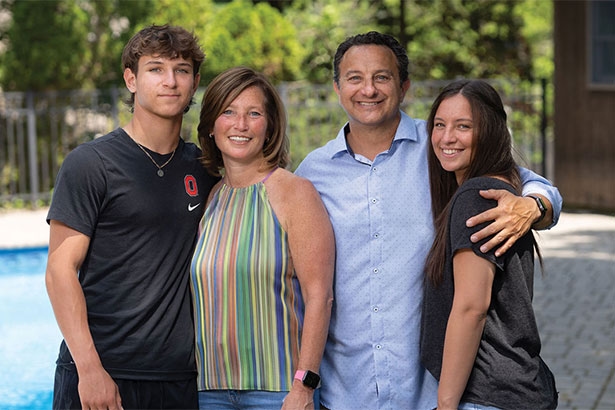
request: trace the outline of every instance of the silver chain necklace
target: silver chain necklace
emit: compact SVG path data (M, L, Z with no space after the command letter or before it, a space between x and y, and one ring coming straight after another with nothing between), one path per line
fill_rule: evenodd
M169 164L170 162L173 158L176 151L177 147L174 149L170 157L166 162L161 165L158 164L147 151L142 145L135 141L137 145L147 156L158 169L157 174L159 177L163 177L165 173L164 172L162 168Z

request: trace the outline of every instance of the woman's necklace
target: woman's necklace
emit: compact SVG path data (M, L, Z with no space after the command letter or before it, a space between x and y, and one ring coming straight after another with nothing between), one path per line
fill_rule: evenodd
M158 169L157 174L159 177L163 177L165 173L164 172L162 168L169 164L170 162L173 158L176 151L177 147L174 149L169 159L161 165L158 164L147 151L142 145L135 141L137 145L147 156Z

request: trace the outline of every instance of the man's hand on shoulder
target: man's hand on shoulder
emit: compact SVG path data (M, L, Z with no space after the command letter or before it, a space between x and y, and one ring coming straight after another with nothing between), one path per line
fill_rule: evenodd
M495 252L496 256L500 256L510 249L514 243L531 229L533 224L541 218L541 213L534 198L517 196L506 190L489 189L480 191L480 195L486 199L492 199L498 201L498 206L468 219L465 225L472 227L487 222L491 223L471 236L471 241L475 243L493 235L491 239L481 246L481 250L484 254L499 245L501 245Z

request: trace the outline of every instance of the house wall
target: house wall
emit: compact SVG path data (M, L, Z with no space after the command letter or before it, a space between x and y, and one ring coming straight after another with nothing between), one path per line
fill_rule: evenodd
M554 180L564 199L564 207L570 209L579 208L610 212L615 211L615 89L593 89L589 86L588 75L588 1L556 1L554 3L554 48L555 67L554 86L555 90L554 107L554 148L555 152L554 173Z

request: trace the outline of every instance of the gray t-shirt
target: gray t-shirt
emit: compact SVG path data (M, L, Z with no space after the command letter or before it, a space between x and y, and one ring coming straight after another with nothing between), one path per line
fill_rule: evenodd
M550 409L557 407L557 394L553 375L540 357L541 343L532 306L534 269L534 239L531 232L520 238L504 256L495 258L494 250L483 255L479 248L488 238L475 245L470 240L470 236L486 225L469 228L464 224L467 219L497 205L496 201L483 199L479 194L480 189L506 189L514 193L512 186L498 179L482 177L468 180L457 190L452 199L446 254L446 265L442 284L436 288L427 280L425 284L421 333L421 356L423 365L439 380L441 369L445 334L454 294L452 254L461 249L472 249L475 254L496 264L496 272L492 288L491 301L484 330L473 368L461 401L497 407L503 409Z

